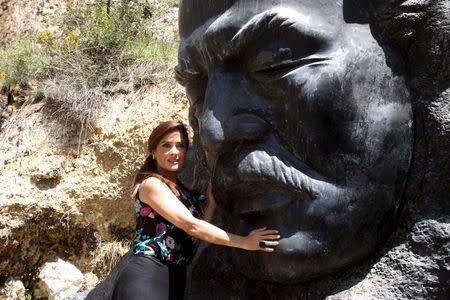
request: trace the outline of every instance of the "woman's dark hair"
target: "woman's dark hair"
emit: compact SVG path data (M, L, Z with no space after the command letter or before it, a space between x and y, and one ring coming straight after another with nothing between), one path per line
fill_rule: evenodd
M147 149L149 153L144 163L140 168L134 180L134 186L141 183L144 180L149 177L155 177L159 179L163 182L167 184L172 191L173 191L177 196L178 192L175 185L169 180L164 177L160 174L158 174L156 160L152 157L152 153L156 148L158 144L165 135L171 133L175 131L179 131L187 149L189 145L189 140L187 130L185 126L182 122L174 120L162 122L153 130L148 140L148 145Z

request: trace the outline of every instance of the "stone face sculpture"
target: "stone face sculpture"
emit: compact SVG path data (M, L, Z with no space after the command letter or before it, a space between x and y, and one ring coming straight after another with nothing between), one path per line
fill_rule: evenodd
M244 234L252 229L265 226L278 229L283 237L274 254L232 250L232 263L246 278L279 283L294 283L307 281L344 268L366 257L381 245L395 226L402 204L402 199L410 166L413 141L412 112L409 94L403 79L388 64L397 62L395 57L387 57L366 23L364 8L348 2L324 0L234 1L180 1L180 47L177 80L185 86L190 105L190 120L195 132L198 159L205 162L205 169L211 178L217 202L226 216L222 222L233 232Z
M402 0L283 0L224 1L216 0L181 0L180 5L180 57L177 75L179 82L185 85L191 103L190 118L194 129L195 183L201 189L211 177L219 206L213 223L233 232L263 225L279 228L283 235L283 242L274 254L266 255L237 251L230 248L203 244L191 268L187 283L186 299L299 299L317 300L378 299L450 299L450 71L450 12L447 0L420 1ZM127 262L127 254L106 280L89 293L87 299L108 298L117 275ZM183 182L188 182L191 174L187 169Z

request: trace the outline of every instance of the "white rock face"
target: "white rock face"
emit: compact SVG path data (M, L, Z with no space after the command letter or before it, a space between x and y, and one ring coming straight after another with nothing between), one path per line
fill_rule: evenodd
M70 263L59 259L55 262L45 263L42 268L38 276L39 280L38 283L38 288L34 292L35 297L39 298L42 297L48 297L49 300L59 300L75 293L82 287L84 281L84 277L80 270Z
M120 239L134 231L134 207L130 199L133 177L147 155L146 145L149 134L159 122L177 118L187 124L188 108L181 89L171 77L168 83L162 82L136 93L112 99L93 125L89 139L78 149L78 134L62 136L53 128L58 128L39 107L39 103L23 108L24 117L13 117L15 121L0 134L0 256L0 273L10 277L19 277L28 272L28 266L40 266L42 261L52 261L56 257L70 260L86 274L96 268L92 264L100 240L109 241Z
M25 288L23 284L20 280L10 279L8 279L4 286L0 291L0 300L21 300L25 298Z
M137 80L143 73L149 83L139 87L127 83L119 87L127 93L117 92L115 87L104 87L115 96L105 96L103 109L96 113L95 122L89 126L87 138L82 138L77 125L67 121L56 120L51 113L44 108L44 101L29 104L24 106L5 121L0 131L0 258L0 274L5 277L18 278L35 271L44 262L53 261L58 257L73 262L84 274L99 270L98 256L101 241L109 242L131 239L134 230L135 220L133 203L130 199L133 178L147 156L147 140L153 128L162 121L177 119L188 123L188 101L184 94L184 89L175 82L172 70L177 63L175 56L166 61L150 66L143 62L133 70ZM20 31L32 27L37 31L50 28L39 25L42 18L50 18L63 12L67 1L49 0L0 0L0 44ZM177 34L177 7L162 7L149 31L167 41L172 41ZM97 280L92 276L85 281L85 289L93 286ZM7 99L0 95L0 102L6 105Z

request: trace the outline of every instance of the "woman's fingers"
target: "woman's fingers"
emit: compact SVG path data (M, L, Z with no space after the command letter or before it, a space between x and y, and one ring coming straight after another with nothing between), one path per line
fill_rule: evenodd
M280 235L278 234L278 230L269 229L268 230L266 226L261 228L255 229L251 231L248 237L251 241L252 245L249 250L256 250L268 252L273 252L275 247L279 245L278 239L280 239Z
M280 235L263 235L265 236L260 236L265 240L275 240L280 238Z
M264 246L259 248L259 250L267 252L273 252L275 251L275 247L278 246L279 243L276 241L264 241Z
M264 235L277 234L278 232L278 230L269 230L265 228L267 227L263 227L263 228L256 229L251 231L251 233L255 234L256 233L261 234L259 235Z
M267 252L274 252L275 249L274 248L270 248L266 247L267 248L261 248L262 251Z
M258 233L262 235L262 236L273 235L277 235L278 233L278 231L276 230L266 230Z
M279 242L277 241L265 241L265 243L264 243L266 247L269 246L269 247L273 247L278 246Z

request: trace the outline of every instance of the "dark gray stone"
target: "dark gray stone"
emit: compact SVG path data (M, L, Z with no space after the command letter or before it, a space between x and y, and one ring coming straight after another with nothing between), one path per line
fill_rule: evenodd
M386 238L397 215L409 170L412 147L412 111L408 92L403 78L396 76L387 65L383 50L371 34L369 25L345 22L352 16L352 9L333 1L280 1L279 6L273 1L235 1L223 15L217 15L217 10L208 6L200 8L195 1L184 1L180 8L181 38L178 74L191 102L191 119L205 155L217 201L235 222L232 231L243 233L265 226L278 229L283 237L274 254L233 250L232 259L239 270L249 278L283 283L307 281L341 269L365 257ZM196 18L189 18L191 11L196 11Z
M279 0L242 1L180 1L180 48L177 78L185 87L191 104L190 121L194 131L197 186L202 187L211 177L219 208L215 223L229 231L244 234L253 228L267 226L281 231L280 245L273 254L243 251L206 245L193 265L187 293L189 299L350 299L358 297L387 299L400 298L444 299L449 297L449 207L450 173L449 6L449 1L381 1Z

